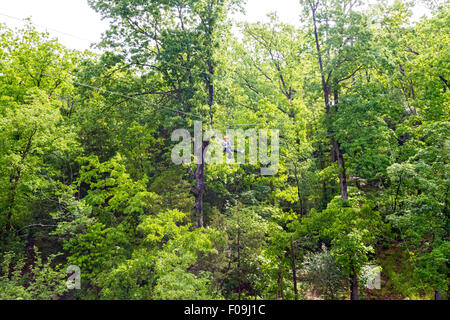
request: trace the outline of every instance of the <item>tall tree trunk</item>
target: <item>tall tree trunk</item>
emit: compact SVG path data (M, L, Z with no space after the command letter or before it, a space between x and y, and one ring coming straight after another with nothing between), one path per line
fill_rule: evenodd
M343 154L340 143L333 138L332 139L332 148L335 153L335 158L341 170L339 176L340 188L341 198L348 201L347 181L345 164ZM335 87L333 91L334 106L335 112L338 112L339 104L339 100L338 83L335 83Z
M201 163L197 164L197 166L194 177L195 181L194 194L195 198L195 202L194 209L197 215L198 222L197 223L198 227L200 228L204 226L203 205L203 200L205 185L205 160L204 158L205 152L209 145L209 142L201 142ZM205 77L205 81L208 98L207 102L209 107L210 123L212 127L214 123L213 113L214 97L215 93L213 80L214 70L213 62L211 57L209 57L208 62L208 73Z
M328 116L331 110L330 111L331 104L330 100L330 96L333 92L335 110L337 113L338 103L338 91L337 86L332 92L329 82L331 75L331 70L327 79L325 78L324 69L321 50L318 33L316 12L318 3L315 7L311 2L311 9L313 21L315 42L318 58L318 60L321 76L322 87L325 105L325 111ZM337 161L341 171L339 175L340 185L340 191L342 199L348 200L347 182L345 164L342 151L340 147L340 143L333 138L331 142L332 146L331 156L333 161Z
M296 274L295 255L294 247L293 242L293 238L291 235L290 242L290 250L291 262L292 270L293 284L294 288L295 300L298 300L297 278Z
M354 272L350 277L350 291L351 289L350 298L352 300L359 300L358 291L358 281L356 272Z
M207 81L208 99L209 112L210 118L210 123L212 127L214 123L213 112L214 99L215 91L213 79L214 73L214 67L211 61L209 61L208 64L208 70L209 74L206 81Z
M197 216L197 226L200 228L204 226L203 207L203 200L205 185L205 164L204 157L205 151L209 144L208 142L202 142L202 146L201 148L202 152L201 159L202 160L200 164L197 164L197 167L194 176L195 181L195 185L193 189L194 199L194 209Z
M348 200L348 194L347 181L345 164L343 156L343 154L340 147L340 143L338 142L333 138L332 140L333 148L332 148L335 154L334 156L341 170L340 171L339 176L340 188L341 198L345 200Z

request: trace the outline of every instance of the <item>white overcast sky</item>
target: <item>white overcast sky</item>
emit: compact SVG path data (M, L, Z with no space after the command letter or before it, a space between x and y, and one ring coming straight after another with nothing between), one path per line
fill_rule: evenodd
M42 31L47 30L53 37L57 37L61 43L70 48L81 50L88 49L91 42L96 42L101 38L101 34L107 29L108 25L106 21L102 21L99 15L89 7L86 0L0 0L0 23L4 23L10 27L19 27L24 25L21 19L27 18L31 18L38 30ZM297 24L298 18L300 11L300 5L298 0L247 0L246 9L247 14L245 18L240 16L239 20L254 22L266 19L266 15L270 12L276 11L281 21L288 23ZM420 7L415 10L415 14L417 18L422 15L424 11L424 7Z

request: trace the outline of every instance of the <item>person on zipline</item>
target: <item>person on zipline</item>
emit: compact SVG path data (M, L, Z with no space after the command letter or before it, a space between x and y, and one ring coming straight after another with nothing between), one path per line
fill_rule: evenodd
M240 154L244 154L244 151L233 149L229 140L229 138L226 134L223 139L222 144L224 148L224 152L228 153L227 154L228 159L230 159L233 157L233 153Z

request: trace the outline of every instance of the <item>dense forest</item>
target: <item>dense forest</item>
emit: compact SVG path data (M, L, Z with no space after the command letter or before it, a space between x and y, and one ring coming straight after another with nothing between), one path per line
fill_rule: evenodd
M422 1L431 11L419 20L411 19L414 1L378 1L370 6L359 0L301 0L300 27L284 23L273 13L265 23L234 23L232 17L243 10L242 0L89 0L89 5L110 23L96 51L82 52L65 48L48 34L39 32L30 20L21 30L0 26L0 299L272 300L337 299L447 299L449 288L450 23L449 4L445 1ZM194 143L192 152L177 163L173 159L180 142L172 133L181 129L193 136L215 130L231 136L232 144L243 141L245 150L230 153L233 157L245 154L244 162L209 163L200 160L213 147L222 152L219 136ZM269 147L263 149L279 157L272 174L263 174L269 162L250 159L251 133L268 131ZM380 266L381 287L369 289L370 266Z

